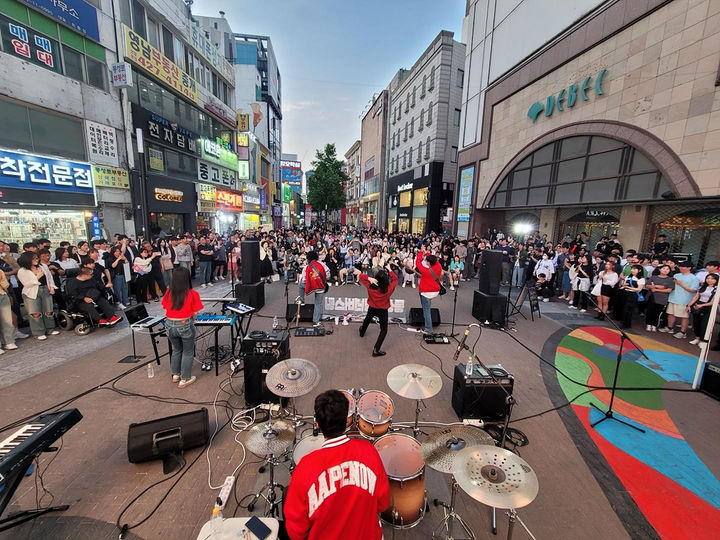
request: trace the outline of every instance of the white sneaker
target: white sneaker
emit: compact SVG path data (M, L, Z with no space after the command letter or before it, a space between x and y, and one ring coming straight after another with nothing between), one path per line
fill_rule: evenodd
M658 332L665 333L672 333L673 331L674 330L668 327L658 328Z
M414 288L416 288L416 285L413 281L412 286Z
M210 282L206 284L208 285L206 286L210 287L214 284L211 282Z
M672 335L676 338L679 339L685 339L687 334L680 331L679 331Z
M16 330L15 333L15 339L25 339L30 337L30 335L19 331L20 330Z
M54 331L51 331L49 335L59 335L60 333L60 331L56 330L52 330Z
M46 340L47 338L47 336L45 335L40 335L42 336L37 336L37 340Z
M17 345L13 343L14 344L7 344L5 347L6 350L14 350L18 348L18 346Z
M123 303L119 302L118 301L118 305L117 303L119 309L124 310L126 309L126 307Z
M700 339L698 338L696 338L688 342L692 345L696 345L700 343Z
M659 329L655 326L651 326L651 332L657 332L658 330Z
M202 284L201 283L200 288L204 288L203 289L207 287L207 286L206 284Z
M562 295L558 298L561 300L565 300L566 298L566 296L564 295Z
M403 282L402 287L403 288L405 288L406 284L406 282Z
M582 309L578 310L582 313L584 313L588 311L585 309Z
M568 306L570 310L571 309L578 309L573 305L572 304Z
M452 285L450 288L451 291L454 291L455 289L454 285L453 287Z
M551 300L548 298L543 298L542 302L543 301L544 302L548 302Z
M5 354L5 349L4 351L1 347L0 349L0 355Z
M645 330L649 332L650 331L652 331L652 326L650 325L646 325L646 329Z

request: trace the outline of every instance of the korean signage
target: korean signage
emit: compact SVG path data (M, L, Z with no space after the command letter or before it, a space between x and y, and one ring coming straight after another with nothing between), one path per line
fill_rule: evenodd
M92 235L93 238L101 238L102 234L99 217L97 212L93 212L90 220Z
M237 138L237 145L238 149L242 147L248 147L249 145L249 137L247 133L238 133Z
M580 85L575 83L566 89L564 88L555 95L551 95L546 98L545 102L536 102L527 110L527 115L534 124L542 111L546 117L550 117L554 110L561 112L574 106L579 96L582 101L590 101L587 93L590 88L594 87L595 96L603 95L602 85L604 77L607 73L607 69L602 69L595 77L595 81L593 85L591 76L587 76Z
M0 31L4 52L26 60L32 63L59 73L62 73L58 43L31 29L15 23L4 17L0 16Z
M234 86L234 70L232 66L224 57L221 51L214 47L210 41L204 36L204 31L194 24L187 24L187 29L192 47L204 57L226 80L232 86Z
M218 189L216 189L216 208L223 211L234 212L243 212L243 199L241 193L234 192Z
M21 2L83 35L99 43L100 40L97 13L96 9L91 5L82 0L20 0Z
M292 199L292 191L289 185L285 183L282 183L282 198L283 202L290 202Z
M244 114L240 113L242 114L237 114L237 121L238 131L243 132L247 132L250 130L249 123L250 122L249 118L249 114Z
M265 209L267 208L267 196L265 188L262 188L259 192L260 204L260 208L264 210Z
M216 208L216 190L215 186L200 183L197 184L198 206L198 212L214 213Z
M92 166L88 163L69 161L0 149L0 201L11 203L15 202L49 204L62 204L82 206L96 206Z
M242 160L238 162L239 177L241 180L248 180L249 178L249 162L245 160Z
M312 218L312 209L311 205L307 204L305 206L304 218L305 224L306 227L310 227Z
M183 202L183 192L178 190L171 189L165 188L160 188L156 187L154 190L154 198L159 201L181 203Z
M471 213L472 201L472 195L474 176L474 165L461 170L460 175L459 188L457 218L457 222L469 222Z
M151 147L147 149L148 159L150 169L160 171L164 171L164 156L162 150Z
M198 160L198 180L202 182L207 182L230 188L236 188L237 184L237 175L235 171L224 168L202 160Z
M202 138L200 142L201 157L203 159L233 170L238 170L238 160L237 155L229 149L227 144L221 139L212 140Z
M204 108L213 114L221 120L234 128L236 127L236 120L232 116L232 111L225 106L221 103L216 100L209 98L209 99L213 100L209 103L205 104Z
M198 151L198 141L195 134L191 131L181 126L143 108L133 104L132 109L135 127L142 129L147 138L148 142L153 141L173 148L186 153L197 155Z
M130 189L128 170L112 167L100 166L94 165L93 170L94 178L96 186L126 189Z
M91 121L85 120L86 139L87 139L90 160L98 163L117 167L119 164L119 158L117 148L116 133L113 127Z
M120 62L111 64L112 84L113 87L121 88L132 87L133 85L131 64L127 62Z
M188 74L162 54L159 50L151 45L131 29L124 25L126 55L133 62L174 89L180 94L193 102L197 102L198 96L197 82Z
M297 168L292 168L285 166L281 166L281 178L282 182L295 186L300 186L302 179L302 173L301 169Z

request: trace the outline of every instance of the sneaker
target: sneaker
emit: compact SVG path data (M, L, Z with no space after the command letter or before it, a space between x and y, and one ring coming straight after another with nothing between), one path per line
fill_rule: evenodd
M206 284L202 284L201 283L200 288L204 288L203 289L207 287L207 286Z
M668 327L658 328L658 332L667 333L672 333L673 330L670 328Z
M60 333L61 332L57 330L53 330L48 334L51 335L59 335Z
M576 309L578 308L573 305L569 305L568 308L571 309Z
M403 282L402 287L403 288L407 287L406 286L406 282Z
M653 332L657 332L658 330L659 329L655 326L651 326L651 327L650 331Z
M113 324L121 320L119 316L114 315L114 316L111 317L108 322L109 324Z
M566 299L565 295L563 295L559 296L560 301L561 300L565 300Z
M182 380L178 383L178 388L183 388L195 382L197 377L193 376L190 379Z
M98 324L102 326L102 325L106 325L108 323L107 319L101 318Z
M180 375L172 375L172 382L174 383L178 383L180 380Z
M5 347L6 350L14 350L18 348L18 347L16 344L12 343L11 344L7 344Z
M4 351L1 347L0 349L0 355L5 354L5 349Z
M453 287L452 285L450 288L451 291L454 291L455 289L454 285Z
M207 283L207 287L211 287L213 284L214 283L211 282Z
M25 339L30 337L31 336L27 334L16 330L15 333L15 339Z
M588 311L585 309L582 309L578 310L582 313L584 313Z
M649 332L650 331L652 331L652 326L650 325L646 325L646 329L645 330Z
M686 337L686 333L679 331L672 335L676 338L679 339L685 339Z
M412 286L415 290L416 286L416 285L413 281Z
M119 302L118 303L117 305L120 310L125 310L126 308L126 307L123 303Z
M696 345L700 343L700 339L698 338L696 338L688 342L692 345Z
M548 298L543 298L543 300L542 301L546 303L550 301L550 299Z
M313 324L313 327L323 327L322 322L318 322Z
M42 336L37 336L37 340L46 340L47 338L47 336L45 335L40 335Z

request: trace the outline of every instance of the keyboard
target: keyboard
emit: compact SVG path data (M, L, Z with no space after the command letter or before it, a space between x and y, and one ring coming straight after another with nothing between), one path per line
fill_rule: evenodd
M151 328L164 321L165 320L165 316L148 316L132 324L131 323L131 327L138 328Z
M14 472L21 468L23 473L32 461L41 453L45 451L68 430L83 418L77 408L53 413L44 414L19 429L0 443L0 485Z
M235 315L227 315L211 313L201 313L197 315L195 322L195 326L225 326L223 325L231 326L235 323L236 317Z
M237 302L233 303L230 303L225 306L227 310L231 311L239 315L244 315L253 312L255 308L251 306L247 305Z

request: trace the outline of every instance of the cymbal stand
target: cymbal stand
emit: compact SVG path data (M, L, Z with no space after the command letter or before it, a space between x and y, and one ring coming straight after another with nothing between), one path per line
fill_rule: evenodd
M261 468L261 471L265 465L269 465L269 471L270 475L269 480L254 496L252 500L248 505L248 510L252 512L257 501L261 497L270 505L268 509L266 506L265 517L275 517L280 519L280 505L284 499L285 490L284 486L275 481L274 468L281 464L276 457L271 454L266 457L266 459ZM281 490L281 496L278 500L276 489ZM267 490L267 496L265 493Z
M508 529L507 540L512 540L512 538L515 522L517 520L525 530L531 538L533 540L537 540L534 536L518 515L516 509L510 509L505 512L509 519L509 524Z
M452 475L451 486L451 497L449 505L436 499L434 501L435 506L440 505L443 507L444 517L432 533L432 538L435 539L437 534L444 528L445 530L445 538L448 540L458 540L453 535L453 525L456 520L468 536L469 540L476 540L476 536L462 517L455 512L455 501L459 486L456 481L454 475Z
M419 425L419 415L421 411L420 404L423 400L417 399L416 400L415 420L413 430L414 438L417 440L420 433L426 435L428 434L420 430Z

